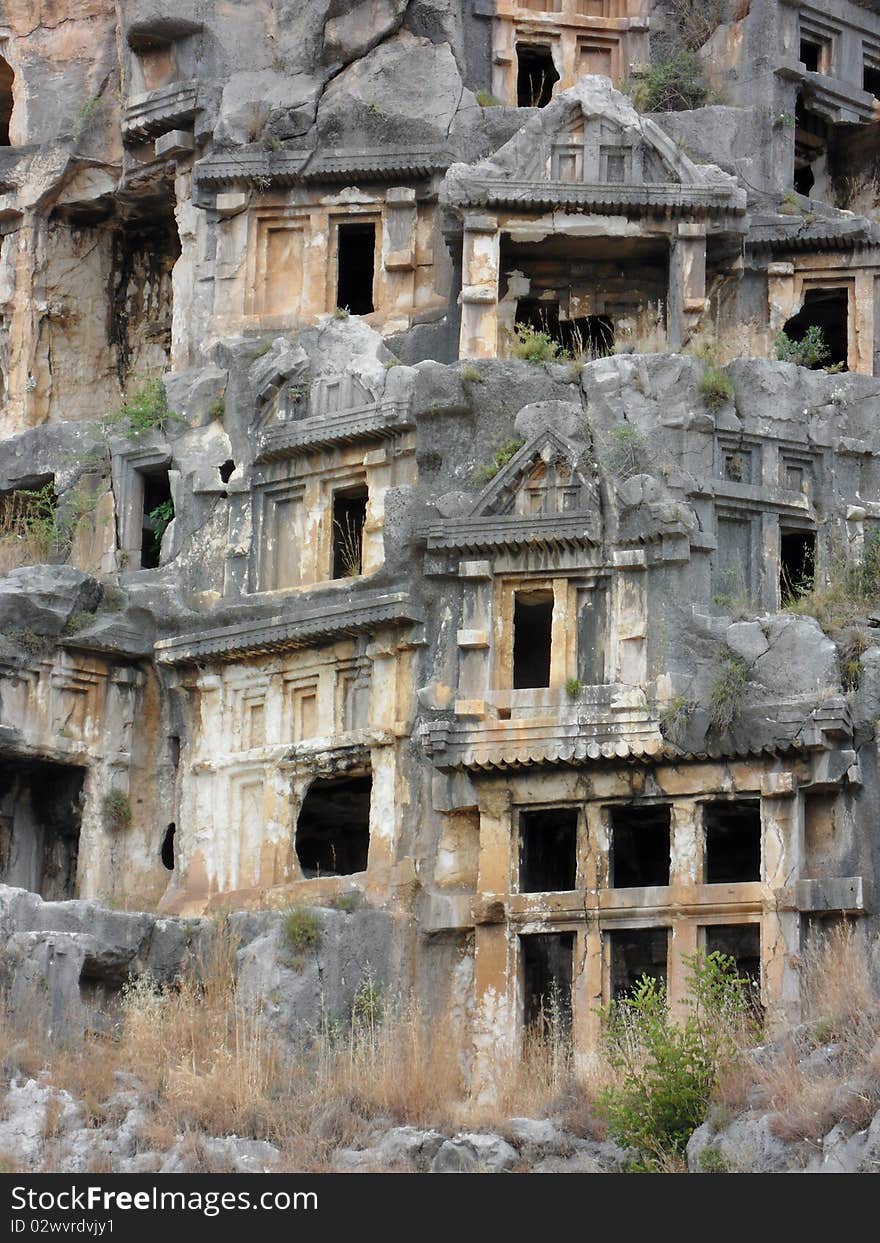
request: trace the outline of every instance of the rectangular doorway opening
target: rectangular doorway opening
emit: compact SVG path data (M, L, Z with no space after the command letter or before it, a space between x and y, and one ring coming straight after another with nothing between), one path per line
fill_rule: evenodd
M5 760L0 763L0 879L3 883L38 893L45 901L61 901L75 897L75 892L85 770L78 767L39 761L19 761Z
M786 321L783 327L784 334L795 342L805 343L804 364L812 369L834 366L847 370L849 343L849 291L846 286L806 288L801 309Z
M794 530L782 528L780 532L780 547L779 578L780 600L784 608L787 601L801 597L813 588L815 574L815 532L806 530Z
M671 813L669 804L649 804L639 806L627 805L610 807L611 835L610 886L614 888L630 888L668 885L670 873L670 829Z
M799 59L807 71L826 74L829 70L830 46L827 41L808 35L801 35L799 49Z
M315 778L306 792L298 817L295 840L296 853L304 876L308 878L331 875L348 875L366 870L370 838L371 774L334 779Z
M160 564L162 541L166 530L174 515L174 511L167 466L139 471L142 481L141 553L140 561L142 568L157 568Z
M546 107L551 101L555 84L559 79L559 75L555 67L550 44L518 43L516 45L517 67L517 107L541 108Z
M337 224L337 289L336 306L346 310L353 315L367 315L375 311L374 292L376 236L376 226L374 222L355 222Z
M523 1018L527 1032L543 1038L549 1038L570 1033L574 942L574 932L552 934L520 935L523 995Z
M732 925L710 925L705 928L705 947L707 955L714 952L719 952L734 959L738 973L756 986L760 986L760 925L755 923Z
M667 981L669 929L664 927L619 930L606 933L609 949L611 999L618 1000L629 995L643 976L652 977L665 986Z
M550 680L553 609L553 590L515 592L513 615L514 632L513 639L513 689L549 688Z
M369 491L365 485L335 492L333 499L332 540L332 579L358 577L363 571L363 540Z
M519 888L522 893L565 891L576 889L577 861L577 835L578 813L576 808L552 808L521 812L519 817L520 857Z
M705 883L736 883L761 880L761 825L760 802L757 798L713 801L704 805Z

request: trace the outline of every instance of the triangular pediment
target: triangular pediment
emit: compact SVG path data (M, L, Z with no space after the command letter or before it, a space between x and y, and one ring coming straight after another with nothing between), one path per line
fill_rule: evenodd
M637 112L629 98L613 88L606 78L588 75L532 116L510 140L490 156L473 164L455 164L448 170L440 197L449 207L493 200L492 187L507 186L505 202L522 186L524 203L530 196L528 190L540 187L604 190L619 194L634 190L649 197L653 186L661 196L711 193L729 207L744 208L744 196L735 179L713 165L695 164L657 123Z
M480 494L469 514L471 518L506 517L562 517L594 511L598 506L598 491L591 475L589 460L580 448L549 427L520 447Z

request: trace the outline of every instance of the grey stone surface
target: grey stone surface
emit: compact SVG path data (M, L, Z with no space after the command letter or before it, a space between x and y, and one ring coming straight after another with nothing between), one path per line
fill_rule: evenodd
M13 638L22 631L30 631L41 636L58 636L73 614L90 612L97 608L101 598L101 586L95 579L79 570L67 565L40 565L13 569L0 579L0 628Z

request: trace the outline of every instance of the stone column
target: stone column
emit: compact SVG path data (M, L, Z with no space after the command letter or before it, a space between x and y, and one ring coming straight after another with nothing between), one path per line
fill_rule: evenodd
M863 374L872 375L874 370L875 288L875 269L871 268L856 269L854 285L849 301L848 328L848 358L847 363L849 370Z
M460 563L459 576L463 583L462 628L456 633L459 652L458 699L474 705L485 702L490 690L490 669L492 622L492 574L490 561L473 561Z
M772 1002L770 1017L773 1026L796 1022L799 1015L799 980L797 967L800 950L800 914L796 906L795 886L803 871L804 835L802 799L797 797L797 779L792 772L768 773L762 782L761 803L764 906L761 931L762 991L765 1002Z
M500 246L500 234L496 217L471 215L465 219L463 242L463 268L462 272L460 358L493 358L497 355Z
M688 337L706 309L706 230L704 225L682 221L678 226L670 248L669 271L667 331L670 348L678 349Z

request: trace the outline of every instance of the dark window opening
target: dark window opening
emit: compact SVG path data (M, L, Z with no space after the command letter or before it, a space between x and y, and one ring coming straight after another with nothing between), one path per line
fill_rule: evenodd
M808 197L814 189L816 178L816 169L821 167L820 161L826 156L833 154L832 149L836 146L827 121L810 109L799 95L795 109L795 131L794 172L793 187L799 193Z
M735 883L761 880L761 825L760 802L756 799L718 800L704 806L705 862L704 874L706 883Z
M524 298L518 300L514 327L527 327L535 331L544 333L571 355L592 358L603 357L613 353L615 337L613 321L606 315L592 315L569 319L560 319L558 302Z
M815 183L815 175L810 163L802 163L795 166L793 182L793 187L796 192L809 198Z
M557 808L524 812L519 816L520 846L519 888L522 893L564 891L576 889L577 861L577 834L578 814L576 808Z
M309 786L298 817L295 845L300 865L305 876L347 875L364 871L367 865L370 832L369 827L372 779L368 775L338 779L317 779Z
M160 563L162 540L166 529L174 516L174 509L171 495L168 471L165 467L141 472L143 481L142 537L141 544L141 568L157 568Z
M333 502L332 551L332 579L360 576L363 568L363 538L368 497L368 491L364 485L334 494Z
M13 107L13 88L14 74L12 68L4 58L0 57L0 146L10 146L10 125Z
M228 483L236 468L236 464L233 460L229 459L218 467L221 482Z
M336 305L354 315L366 315L375 311L374 290L376 227L373 222L341 224L337 225L337 294Z
M521 298L517 303L515 318L515 327L521 326L530 328L537 332L543 332L556 341L559 330L559 307L556 301Z
M821 42L803 36L800 41L799 59L807 71L814 72L822 72L821 68L824 48Z
M846 369L848 357L848 290L844 288L820 289L807 289L801 310L784 324L784 333L794 341L802 341L809 329L816 328L820 330L827 353L810 366L814 369L835 365L839 369Z
M610 950L610 989L612 999L618 1000L630 994L643 976L653 977L665 987L667 981L668 929L664 928L622 930L607 933Z
M815 576L815 532L798 530L784 530L780 531L780 599L783 604L789 600L800 597L812 589Z
M0 763L0 879L3 883L36 892L46 901L59 901L74 898L82 811L83 769L45 762L6 762Z
M705 940L706 954L717 952L733 958L739 975L747 977L754 985L760 986L760 925L755 923L736 925L710 925L705 928Z
M611 853L610 886L616 888L626 888L668 885L670 872L670 826L671 816L669 804L615 806L610 809L611 831Z
M526 1030L541 1037L552 1037L570 1033L571 1013L574 933L566 933L525 935L521 937L524 1020Z
M161 860L164 867L168 870L174 870L175 865L174 842L176 828L174 823L170 823L168 826L164 835L161 847Z
M555 67L550 45L517 43L516 50L518 67L517 78L517 106L543 108L551 102L554 84L559 80L559 75Z
M169 735L169 754L172 766L175 771L179 768L181 748L181 743L179 735Z
M516 592L514 600L513 673L513 689L548 688L550 681L551 647L553 608L553 592L548 590L527 592Z
M880 98L880 67L873 65L865 64L863 68L863 89L867 92L871 94L876 98Z

